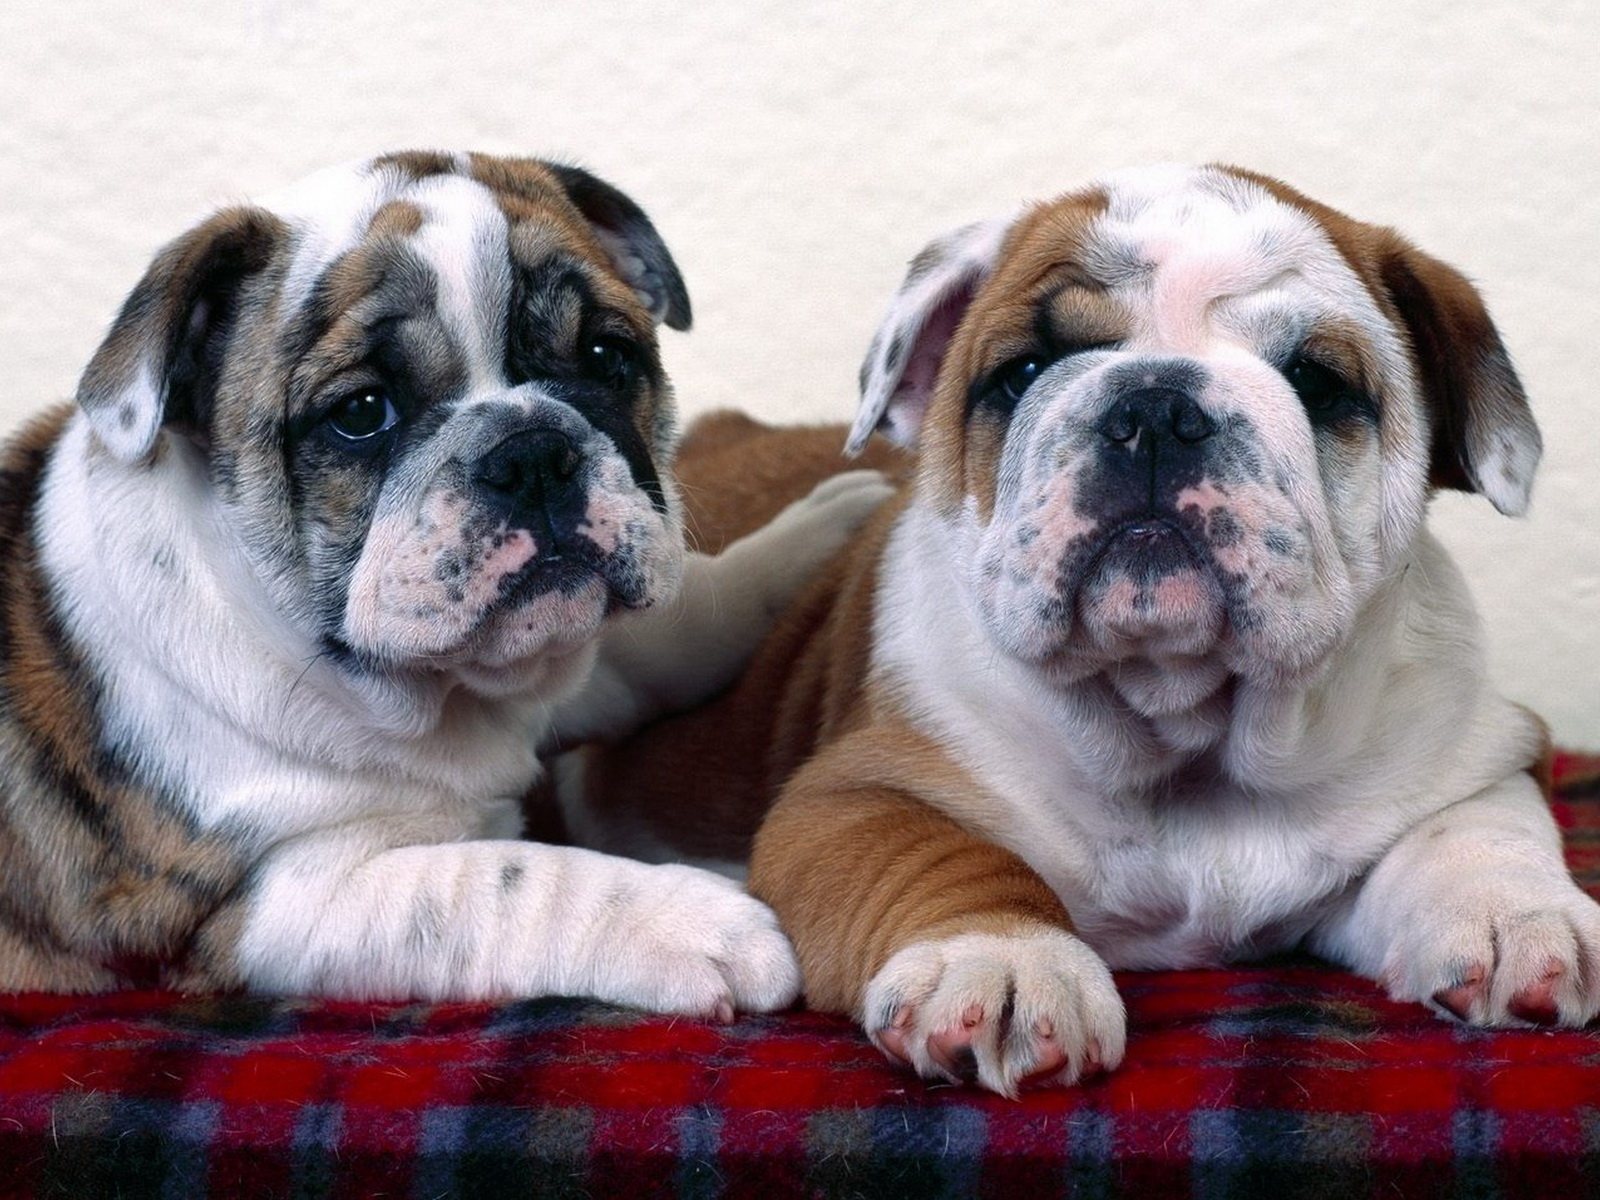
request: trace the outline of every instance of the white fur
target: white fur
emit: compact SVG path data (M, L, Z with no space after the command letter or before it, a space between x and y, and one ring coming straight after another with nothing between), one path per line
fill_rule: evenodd
M881 430L898 445L911 445L919 433L926 394L904 403L898 402L904 363L895 371L887 361L892 348L898 342L909 356L929 317L947 300L965 289L975 289L986 278L1015 219L1015 214L962 227L930 246L924 253L929 256L925 272L897 294L883 320L863 370L862 399L847 441L847 453L858 453L875 430Z
M1113 968L1212 966L1306 944L1386 983L1395 996L1432 1002L1468 981L1461 1015L1479 1023L1517 1020L1516 998L1553 988L1560 1020L1580 1024L1600 1010L1600 910L1567 877L1554 824L1526 770L1540 752L1538 724L1488 685L1467 586L1442 548L1423 528L1429 455L1407 342L1314 221L1232 175L1163 167L1104 180L1111 204L1092 231L1085 254L1124 268L1111 290L1133 316L1132 332L1117 349L1058 363L1035 380L1011 418L991 517L973 502L951 515L914 502L893 529L881 568L872 672L910 718L974 776L980 787L951 814L1024 859L1062 898L1081 937ZM1094 429L1106 371L1179 360L1205 367L1207 412L1248 417L1274 473L1227 495L1245 544L1276 525L1297 564L1274 593L1260 556L1235 560L1255 588L1248 634L1205 593L1201 570L1165 624L1080 614L1071 636L1040 613L1059 585L1059 555L1095 529L1073 504L1077 472L1106 446ZM1294 393L1263 358L1284 329L1301 339L1322 320L1356 327L1382 398L1384 431L1360 448L1315 445ZM864 1019L878 1029L908 990L908 967L895 959L872 980ZM875 425L888 392L870 358L858 433ZM934 1026L967 1003L999 1004L1000 984L940 1004ZM979 1054L987 1085L1006 1091L1016 1072ZM1090 989L1094 1020L1120 1020L1120 1005ZM1222 500L1201 487L1187 500L1202 511ZM949 945L905 952L918 962L954 952ZM904 329L922 317L895 307L889 323ZM1011 956L964 942L963 957Z
M492 318L504 313L512 284L510 260L506 252L508 225L502 212L483 187L456 175L429 176L408 190L407 197L420 207L425 221L411 242L434 268L438 282L438 309L466 360L469 376L468 393L500 386L505 352L505 321Z
M733 1009L771 1009L789 1003L798 988L798 969L770 911L722 877L687 866L641 864L580 849L506 840L386 845L398 833L448 838L453 828L397 830L389 821L332 830L276 850L258 887L259 899L239 950L253 986L274 992L445 999L562 994L586 995L647 1008L731 1019Z
M1351 889L1314 935L1315 948L1385 983L1395 998L1427 1003L1443 1012L1437 998L1477 972L1485 977L1458 1015L1476 1023L1505 1023L1518 990L1555 976L1552 998L1561 1023L1582 1026L1600 1012L1600 993L1594 982L1600 970L1600 908L1572 880L1565 869L1560 838L1532 778L1523 774L1499 781L1416 824L1398 839L1359 888Z
M1091 1067L1113 1069L1122 1061L1126 1036L1124 1008L1107 966L1079 938L1058 929L1044 928L1019 935L963 934L911 944L896 952L874 977L863 998L859 1020L879 1047L894 1053L884 1034L898 1025L912 1065L921 1075L956 1080L941 1058L942 1041L971 1049L981 1085L1014 1098L1021 1083L1042 1068L1049 1049L1057 1049L1066 1060L1056 1073L1060 1082L1073 1083ZM1011 1011L1005 1011L1004 997L1017 1000Z
M565 682L492 698L475 695L443 673L351 675L330 664L272 606L230 542L197 460L173 442L159 470L129 471L94 449L85 421L78 417L60 445L43 494L44 564L67 598L63 618L105 680L106 733L184 801L201 829L226 831L257 864L250 915L237 954L239 969L254 989L360 996L468 997L572 991L639 1006L708 1015L787 1004L798 984L791 953L766 908L711 874L511 841L521 827L519 800L538 772L534 744L592 656L592 646ZM588 726L614 729L602 696L583 702ZM633 632L626 653L648 673L664 670ZM695 662L670 640L656 647L677 669L692 670ZM789 537L773 551L790 571L805 542ZM630 698L618 721L649 714L649 702ZM515 889L499 888L508 867L521 873ZM135 510L147 520L103 519Z
M914 717L1004 803L1001 812L975 811L986 833L1024 858L1062 897L1082 936L1116 968L1218 964L1290 947L1303 937L1402 832L1431 814L1515 771L1537 751L1537 730L1487 688L1481 661L1460 651L1473 622L1458 576L1431 537L1419 544L1416 567L1356 620L1363 630L1312 687L1288 692L1240 681L1230 708L1215 709L1201 746L1183 724L1173 733L1128 707L1096 680L1065 685L998 651L970 608L950 601L963 590L948 561L949 532L916 508L900 519L883 568L894 584L880 598L874 665ZM1178 773L1202 749L1218 755L1224 774L1187 781ZM1398 628L1394 613L1408 609L1428 617Z
M228 502L212 487L204 453L183 436L165 436L141 462L108 451L83 412L73 416L53 452L40 498L41 562L72 644L96 675L103 740L203 833L216 833L250 865L234 966L252 989L438 999L573 992L649 1008L721 1017L788 1004L799 988L795 960L770 911L728 880L683 866L650 866L594 853L520 843L521 800L540 772L536 748L557 725L613 735L673 704L696 701L726 682L791 591L884 493L881 479L833 484L717 559L695 561L689 590L662 616L617 623L551 608L549 637L458 635L366 670L330 659L294 578L252 523L251 492ZM504 221L478 185L453 177L411 188L426 217L415 247L439 271L441 311L468 358L475 385L435 436L445 443L517 398L498 372L508 270ZM295 257L277 312L292 313L325 266L362 236L373 212L407 183L403 173L359 165L322 174L268 202L295 227ZM635 549L643 603L674 603L683 549L675 498L665 514L618 509L623 494L642 493L600 447L586 459L596 478L589 515L597 545ZM378 522L417 518L441 465L419 452L413 478L391 479ZM600 657L597 685L576 697ZM347 604L372 607L358 589Z

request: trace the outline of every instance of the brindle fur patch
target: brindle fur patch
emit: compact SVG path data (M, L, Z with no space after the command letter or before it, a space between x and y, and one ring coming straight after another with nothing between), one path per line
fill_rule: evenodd
M39 576L34 500L48 450L71 412L62 407L32 422L9 447L0 468L0 692L5 699L0 727L0 989L76 991L171 983L196 929L225 906L246 870L239 847L224 833L203 834L182 818L175 800L134 781L128 760L99 742L101 682L64 639L51 596ZM181 970L216 987L232 983L228 961L201 954Z
M317 618L332 626L386 477L428 440L469 384L469 368L440 305L440 280L418 245L433 211L401 197L377 205L350 245L327 260L291 217L248 206L225 210L163 249L130 297L84 378L79 400L93 426L85 454L109 471L108 453L140 472L200 462L224 519L197 541L234 538L291 624ZM150 984L216 989L240 982L232 955L243 925L257 831L229 824L203 828L189 816L201 798L178 793L187 765L150 759L149 747L109 744L111 689L65 631L71 596L55 594L43 575L38 501L48 461L72 413L64 407L35 420L8 445L0 462L0 989L94 990ZM582 212L565 195L563 178L537 163L421 153L389 156L362 169L404 182L469 171L488 187L511 224L508 251L516 271L535 282L503 316L509 330L532 324L562 347L537 378L622 447L643 491L660 503L654 456L662 453L670 410L650 316ZM387 388L404 415L403 434L370 458L332 452L324 418L340 397L363 388ZM584 380L578 361L585 339L601 333L630 339L639 349L639 374L624 398ZM153 540L151 561L106 566L180 583L194 566ZM541 273L558 265L574 284L544 296ZM195 747L195 755L228 755L226 745ZM617 554L617 575L635 570L627 554ZM645 252L671 266L657 238ZM444 475L461 487L463 467Z

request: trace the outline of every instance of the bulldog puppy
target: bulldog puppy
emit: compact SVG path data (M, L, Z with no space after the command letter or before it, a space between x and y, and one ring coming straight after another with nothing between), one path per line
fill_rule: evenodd
M691 311L678 269L650 222L629 198L585 171L536 161L410 152L331 170L268 199L223 210L160 252L83 375L77 407L45 413L6 449L0 498L0 988L86 991L150 984L358 997L476 998L570 992L655 1009L719 1016L788 1004L798 987L793 956L767 909L721 877L515 841L541 738L602 734L723 685L807 571L883 493L867 479L829 488L717 560L684 561L681 506L668 473L674 417L654 324L688 328Z
M809 1004L854 1015L886 1053L932 1078L971 1079L1008 1096L1026 1084L1071 1082L1122 1060L1126 1019L1110 970L1217 965L1302 946L1382 982L1391 994L1474 1024L1586 1023L1600 1007L1600 908L1572 883L1533 769L1545 746L1542 725L1489 687L1468 587L1423 520L1436 488L1477 491L1507 515L1525 510L1541 443L1521 387L1480 297L1464 277L1387 230L1350 219L1273 180L1228 167L1136 170L935 241L916 259L867 356L852 450L877 430L919 451L914 480L801 595L729 697L589 764L583 820L632 850L737 856L755 833L749 881L797 943ZM706 435L715 455L681 464L725 518L746 503L745 481L807 460L816 431L764 431L724 419ZM727 834L671 826L689 797L710 796ZM812 482L800 469L783 475L789 495Z

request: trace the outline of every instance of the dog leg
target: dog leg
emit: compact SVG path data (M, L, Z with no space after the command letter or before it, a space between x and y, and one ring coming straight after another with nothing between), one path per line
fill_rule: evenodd
M895 490L878 470L854 470L832 476L780 512L770 523L735 541L715 556L693 553L687 555L682 589L673 603L620 617L605 631L595 670L577 695L561 706L547 745L570 746L599 735L618 736L664 713L679 711L708 698L732 682L775 619L823 563L840 549L866 518Z
M1600 1011L1600 907L1573 883L1562 859L1559 833L1531 775L1518 775L1429 817L1397 841L1343 906L1315 932L1312 948L1382 982L1394 999L1423 1002L1435 1011L1476 1025L1585 1024Z
M292 842L266 857L256 876L237 944L237 973L252 991L364 998L459 1000L563 994L587 996L645 1009L730 1021L735 1010L774 1010L788 1005L799 991L796 963L772 913L729 880L683 865L650 866L585 850L497 840L381 848L370 825Z
M836 742L791 779L757 838L751 869L751 891L772 903L797 946L810 1005L854 1014L883 1053L930 1078L973 1082L1012 1097L1024 1086L1064 1085L1121 1062L1125 1038L1125 1011L1104 961L1072 933L1067 914L1050 888L1016 855L977 836L920 798L963 786L964 775L951 765L946 777L917 776L924 763L885 758L883 741L868 729Z

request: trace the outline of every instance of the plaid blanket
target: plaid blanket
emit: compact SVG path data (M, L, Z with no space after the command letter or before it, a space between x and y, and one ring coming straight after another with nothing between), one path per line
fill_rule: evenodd
M1123 974L1130 1019L1129 1054L1121 1070L1088 1086L1007 1102L968 1089L929 1087L890 1067L847 1022L807 1013L749 1018L724 1029L566 1000L466 1005L360 1004L136 993L88 999L33 995L0 998L0 1197L438 1197L589 1196L788 1197L1203 1197L1524 1197L1551 1200L1600 1195L1600 1031L1472 1032L1384 998L1374 986L1321 964L1297 961L1238 970ZM1556 806L1574 868L1588 887L1600 890L1600 758L1560 757Z

